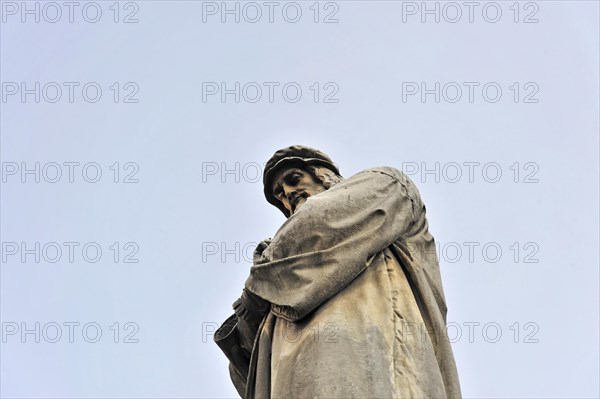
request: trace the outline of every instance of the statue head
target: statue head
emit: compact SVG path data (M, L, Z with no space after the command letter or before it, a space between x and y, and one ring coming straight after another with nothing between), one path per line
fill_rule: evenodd
M287 218L301 207L308 197L315 195L328 189L335 184L342 180L337 167L329 157L321 151L305 146L295 145L277 151L266 164L263 176L264 192L267 201L282 211Z

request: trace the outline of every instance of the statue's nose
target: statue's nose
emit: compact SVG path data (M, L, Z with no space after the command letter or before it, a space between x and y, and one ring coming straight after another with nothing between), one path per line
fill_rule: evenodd
M294 194L296 191L296 187L288 185L289 184L283 184L282 188L285 196L289 199L290 197L290 195Z

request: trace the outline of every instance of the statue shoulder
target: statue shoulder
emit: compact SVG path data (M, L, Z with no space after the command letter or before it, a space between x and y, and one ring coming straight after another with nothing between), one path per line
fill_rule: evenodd
M412 199L418 206L420 208L422 204L420 193L417 187L414 183L405 173L398 169L392 167L385 166L381 167L369 168L360 173L377 173L381 175L385 175L392 179L396 180L404 188L403 193Z
M408 183L412 184L412 182L406 174L399 169L387 166L383 166L377 167L367 169L362 172L371 172L384 174L389 176L395 179L404 184L408 184Z

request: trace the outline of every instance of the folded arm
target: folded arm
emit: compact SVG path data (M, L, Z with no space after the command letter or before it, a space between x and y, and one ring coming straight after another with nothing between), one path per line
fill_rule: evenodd
M391 168L377 168L364 171L307 200L303 206L285 222L271 242L255 259L250 275L246 282L247 289L273 304L272 311L278 316L294 322L300 319L343 289L367 267L369 259L401 237L409 235L422 210L422 204L416 187L403 173Z

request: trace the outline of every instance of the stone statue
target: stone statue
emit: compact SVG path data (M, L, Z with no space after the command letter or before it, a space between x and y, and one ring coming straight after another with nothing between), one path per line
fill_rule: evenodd
M415 186L401 171L388 167L371 168L343 180L336 165L323 152L303 146L292 146L276 152L266 165L263 178L265 199L282 211L287 218L273 239L262 241L255 250L253 265L240 298L234 302L234 314L216 331L214 339L229 359L231 379L242 398L457 398L461 396L458 377L450 344L445 333L446 309L434 240L428 230L425 207Z

